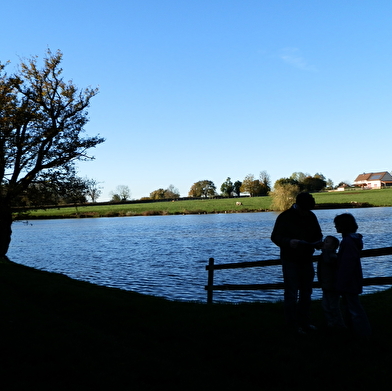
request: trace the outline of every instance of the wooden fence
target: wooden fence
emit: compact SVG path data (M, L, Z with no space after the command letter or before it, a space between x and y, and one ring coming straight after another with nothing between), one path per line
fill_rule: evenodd
M214 278L214 271L217 270L243 268L263 267L270 266L279 265L281 264L280 259L269 260L248 262L217 264L214 263L214 258L210 258L209 263L206 267L208 274L208 282L204 289L207 290L207 303L213 303L213 291L246 290L277 290L284 289L284 283L253 284L231 284L215 285L213 284ZM392 255L392 247L385 247L383 248L362 250L361 254L361 258L366 257L375 257L379 256ZM370 278L363 278L363 286L378 285L392 285L392 277L372 277ZM313 281L313 288L320 288L320 285L318 281ZM319 259L320 255L313 256L314 262Z

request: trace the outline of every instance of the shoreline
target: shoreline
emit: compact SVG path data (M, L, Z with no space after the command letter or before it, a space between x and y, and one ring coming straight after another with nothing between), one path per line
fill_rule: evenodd
M116 217L154 216L185 215L216 214L251 213L275 212L274 210L261 208L243 208L236 210L216 210L212 211L202 210L186 210L175 212L169 212L166 210L146 210L138 212L130 211L127 212L122 210L102 213L96 212L77 212L65 215L66 214L55 214L49 215L39 214L33 215L28 213L18 214L14 217L14 221L32 220L53 219L93 218ZM350 202L348 203L324 203L316 204L315 210L340 209L352 209L359 208L382 207L365 202ZM50 207L50 209L58 211L66 207ZM84 205L77 208L90 207L95 207L90 205ZM68 208L72 208L74 207L66 206ZM43 211L47 209L39 209Z

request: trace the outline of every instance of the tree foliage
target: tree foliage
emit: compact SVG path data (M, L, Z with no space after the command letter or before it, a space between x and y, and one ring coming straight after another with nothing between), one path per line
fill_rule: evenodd
M305 178L310 176L310 174L308 173L299 172L295 172L289 177L294 180L298 183L302 183Z
M280 186L287 185L287 184L299 186L299 184L298 180L294 179L290 177L291 178L281 178L275 181L274 188L277 188L275 187Z
M6 75L4 65L0 65L0 226L1 233L0 256L5 256L11 239L12 205L32 184L44 186L55 178L59 182L66 179L77 160L92 160L92 156L88 155L88 150L105 141L99 136L84 136L84 127L88 121L87 109L92 98L98 93L97 89L88 88L80 90L70 81L64 82L61 66L62 55L59 51L53 54L48 50L42 70L38 67L37 56L22 62L16 74Z
M253 174L248 174L244 179L242 182L241 189L239 190L243 193L249 193L251 197L255 192L255 178Z
M236 181L233 186L234 188L233 187L233 192L236 196L240 196L242 183L241 181Z
M294 185L299 187L300 191L315 192L321 191L327 186L327 182L323 174L317 173L313 176L300 172L294 172L290 178L281 178L276 181L274 187L290 184L290 185Z
M178 189L174 185L170 184L168 188L165 191L165 198L168 199L173 199L178 198L180 197L180 193Z
M281 184L275 184L274 191L270 193L272 197L272 201L271 206L272 209L278 211L282 211L287 209L295 202L296 196L300 193L300 189L298 185L290 183L283 183Z
M150 197L149 198L154 200L167 199L176 199L180 197L180 195L179 191L175 186L171 184L167 189L162 189L162 188L155 190L154 191L150 193Z
M222 182L221 188L220 188L222 196L227 197L231 197L234 190L234 185L229 176L223 184Z
M165 190L162 188L158 188L160 189L154 190L154 191L150 193L149 198L153 200L156 200L165 199Z
M333 183L332 179L328 178L326 182L326 188L329 189L333 189L334 187L334 181Z
M262 185L262 194L259 195L267 195L271 190L271 181L270 176L267 172L267 171L264 170L260 172L259 177L260 182Z
M61 184L61 188L63 192L63 201L68 204L71 203L75 205L85 203L87 202L87 194L88 190L86 181L82 178L74 176Z
M271 189L270 188L270 181L269 176L265 170L260 173L260 179L255 179L254 174L248 174L244 179L240 188L240 192L249 193L250 196L260 196L267 195Z
M89 179L76 176L75 170L70 170L67 177L63 178L59 181L55 176L45 182L35 182L30 184L27 189L18 195L13 201L14 206L28 207L31 208L49 205L66 204L70 203L75 204L85 203L89 194Z
M112 195L111 202L118 203L122 201L122 200L119 194L115 193L113 193L112 192L111 197Z
M320 178L310 176L305 178L301 184L303 186L301 186L303 191L312 192L316 192L322 190L326 187L326 181Z
M215 184L211 181L207 180L203 180L197 182L193 184L188 194L191 197L212 197L216 195L216 188Z

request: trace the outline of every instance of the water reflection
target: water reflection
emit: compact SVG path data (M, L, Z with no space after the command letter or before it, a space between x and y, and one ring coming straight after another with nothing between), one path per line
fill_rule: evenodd
M214 257L217 263L251 261L279 258L279 250L270 240L270 234L277 215L272 212L265 213L132 217L33 221L29 224L15 223L13 227L13 238L8 256L14 261L40 269L62 273L74 278L99 284L177 300L196 300L205 302L206 296L204 288L207 278L205 267L210 257ZM350 209L356 218L364 239L365 248L390 247L390 230L392 219L392 208ZM224 270L216 272L215 283L265 283L282 281L280 266L264 268ZM242 292L214 292L214 300L225 301L273 301L282 299L282 291L246 291ZM388 257L363 258L364 277L392 275L391 263ZM319 219L324 235L335 234L333 219L341 210L322 210L315 212ZM386 288L365 287L365 292ZM319 297L317 290L314 297Z

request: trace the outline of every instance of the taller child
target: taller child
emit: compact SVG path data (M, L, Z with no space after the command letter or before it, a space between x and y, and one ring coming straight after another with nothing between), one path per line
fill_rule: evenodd
M365 311L360 302L359 296L362 292L363 277L360 257L363 246L363 238L361 234L357 233L358 226L353 215L349 213L344 213L336 216L334 220L336 231L342 235L342 240L339 247L337 263L336 290L341 295L343 307L349 327L354 334L361 337L369 337L371 334L371 328Z

